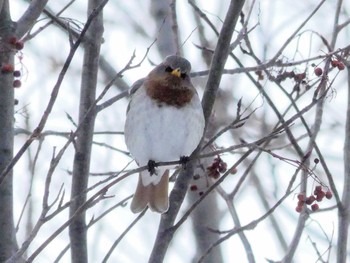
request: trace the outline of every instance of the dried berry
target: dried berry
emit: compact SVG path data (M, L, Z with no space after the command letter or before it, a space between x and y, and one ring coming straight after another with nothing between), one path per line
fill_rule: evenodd
M230 170L231 175L232 174L236 174L237 172L237 168L236 167L232 167Z
M21 87L21 81L19 80L14 80L13 82L13 86L14 88L18 88Z
M314 191L314 195L316 195L320 192L322 192L322 186L318 185L320 186L316 186Z
M328 190L325 194L325 196L327 199L331 199L333 195L331 191Z
M321 192L318 192L316 196L316 200L319 202L321 202L325 196L325 193L323 191L319 191Z
M314 203L311 207L312 211L317 211L319 209L319 205L315 203L315 205Z
M208 175L208 176L213 178L215 179L219 178L220 174L226 172L227 168L227 165L219 156L215 158L210 166L207 167Z
M313 203L316 199L315 197L311 195L312 196L307 197L305 201L306 204L309 205Z
M15 48L18 50L22 50L24 46L24 43L21 41L17 41L15 44Z
M339 70L344 70L345 69L345 65L341 62L339 62L337 66Z
M298 206L294 209L299 213L301 212L303 207L302 206Z
M16 69L13 73L13 76L16 77L20 77L21 76L21 72L17 70Z
M323 71L320 67L316 67L314 70L315 75L317 76L321 76L323 72Z
M332 67L337 67L339 62L338 60L331 60L331 63Z
M218 169L220 173L222 173L226 172L227 168L227 163L223 162L222 161L219 165L219 168Z
M306 73L304 72L305 73L295 74L294 79L295 81L300 82L304 79L306 78Z
M297 197L299 201L305 202L306 196L305 198L305 194L301 193L300 194L299 193Z
M319 159L317 158L315 158L314 161L315 164L318 164L319 163Z
M215 179L217 179L221 176L220 175L219 171L215 170L214 172L209 175Z

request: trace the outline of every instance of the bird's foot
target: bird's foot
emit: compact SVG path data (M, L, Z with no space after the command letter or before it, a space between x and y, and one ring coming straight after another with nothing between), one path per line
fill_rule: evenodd
M180 164L184 167L182 168L186 168L186 164L190 161L190 157L188 156L181 156L180 159Z
M148 167L148 171L149 171L151 176L154 174L156 174L155 168L156 166L156 162L153 160L149 160L147 165Z

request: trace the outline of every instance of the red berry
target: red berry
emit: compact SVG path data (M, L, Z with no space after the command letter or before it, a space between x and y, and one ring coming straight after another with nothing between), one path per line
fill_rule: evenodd
M295 208L296 212L300 213L301 212L303 207L302 206L298 206Z
M14 88L18 88L21 87L21 81L19 80L14 80L13 82L13 86Z
M331 60L331 63L332 67L337 67L339 63L339 61L337 60Z
M312 211L317 211L319 209L319 205L315 203L315 205L314 203L311 207Z
M306 73L301 73L299 74L295 74L294 79L295 81L300 82L304 79L306 78Z
M314 196L310 196L306 198L305 203L308 205L312 204L316 199Z
M1 68L1 72L4 73L10 73L14 71L14 66L11 64L3 64Z
M227 168L227 163L223 162L221 162L218 169L220 173L222 173L226 172Z
M199 189L198 188L197 185L191 185L190 188L191 191L195 191Z
M17 41L15 44L15 48L18 50L22 50L24 46L24 43L21 41Z
M301 193L299 194L298 194L297 198L299 199L297 200L304 202L305 200L305 194Z
M316 67L314 70L315 75L317 76L321 76L323 72L323 71L320 67Z
M212 174L211 172L211 177L215 178L213 179L217 179L221 176L220 175L219 171L215 170Z
M237 168L236 167L232 167L230 171L231 174L236 174L237 172Z
M17 41L17 38L14 36L13 36L8 39L8 43L12 45L15 45Z
M337 66L339 70L344 70L345 69L345 65L341 62L339 62Z
M325 194L325 196L327 199L331 199L333 195L331 191L328 190Z
M297 206L301 206L301 207L306 203L303 201L299 200L297 204Z
M322 186L318 185L320 186L316 186L314 192L315 196L316 195L320 192L322 192Z
M318 186L317 187L316 185L315 190L320 191L322 191L322 186L320 185Z
M325 193L322 191L318 192L318 193L316 197L316 200L319 202L321 202L325 196Z

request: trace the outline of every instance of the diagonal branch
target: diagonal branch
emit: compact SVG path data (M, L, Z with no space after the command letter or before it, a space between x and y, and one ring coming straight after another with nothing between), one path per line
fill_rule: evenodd
M32 1L31 1L29 6L21 17L17 22L16 35L19 38L23 37L33 26L40 15L44 9L48 1L49 0L34 0Z
M208 80L202 102L206 123L207 123L210 116L219 86L222 74L230 49L230 43L236 23L244 3L244 0L232 0L229 7L218 41L212 62ZM194 161L188 163L185 171L181 172L170 195L170 207L167 213L163 214L161 220L156 239L149 261L153 263L163 262L167 250L175 232L175 228L170 228L174 225L175 219L186 194L189 182L193 173L194 165ZM198 155L200 147L197 147L197 148L192 155Z
M1 173L0 176L0 186L7 175L12 169L32 143L40 134L43 130L50 114L56 101L61 85L71 63L76 51L84 38L86 32L90 25L92 21L98 14L109 0L104 0L99 6L99 7L94 10L89 17L79 37L72 47L67 58L65 63L59 75L55 85L51 93L51 97L46 108L44 113L38 125L34 131L18 152L11 161Z

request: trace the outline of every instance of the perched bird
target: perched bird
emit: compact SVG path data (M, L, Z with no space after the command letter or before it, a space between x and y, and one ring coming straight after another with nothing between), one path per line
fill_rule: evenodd
M125 128L125 142L131 154L139 166L148 165L148 169L140 173L139 179L136 191L131 204L131 210L135 213L141 212L147 205L153 211L163 213L167 211L169 206L168 193L169 167L161 166L157 167L153 165L157 162L176 161L189 156L198 145L203 135L205 122L202 108L198 94L192 84L189 75L192 66L189 61L179 56L172 55L167 57L163 62L152 70L147 77L136 82L131 91L131 99L128 107Z

